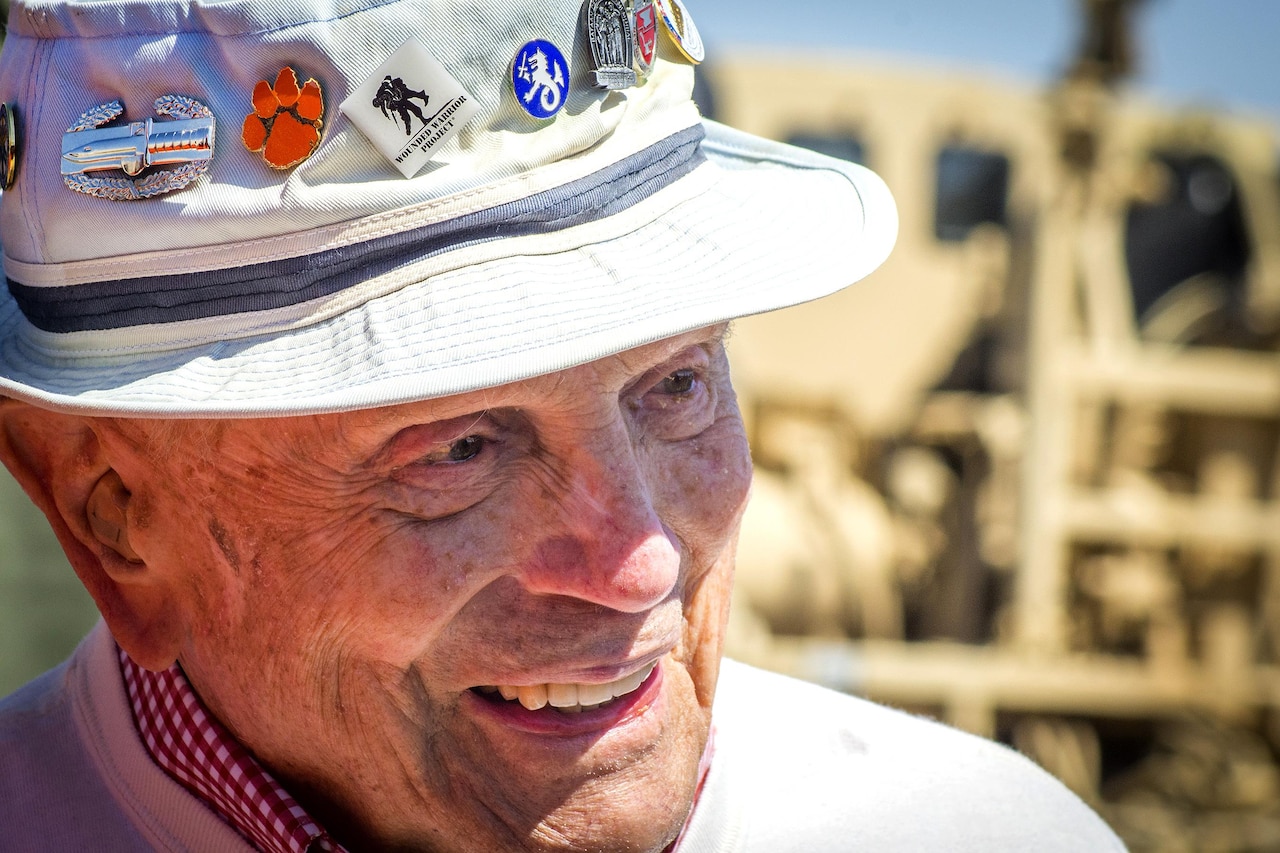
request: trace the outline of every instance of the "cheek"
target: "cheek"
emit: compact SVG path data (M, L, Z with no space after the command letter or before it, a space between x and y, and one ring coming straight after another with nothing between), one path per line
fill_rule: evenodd
M274 513L254 512L247 503L192 522L204 532L183 554L191 580L189 586L201 600L193 614L194 632L214 641L225 636L252 648L264 660L300 660L323 666L323 659L364 643L380 641L375 602L393 611L410 609L416 602L408 599L403 567L390 559L398 553L407 561L406 549L392 547L397 530L362 513L327 511L295 512L293 507L277 507Z
M723 418L697 438L664 447L654 458L654 497L660 517L675 533L689 550L696 568L704 570L732 546L735 533L749 493L752 470L747 442L739 418Z
M501 555L493 553L501 537L492 532L493 522L481 507L450 521L427 523L383 511L348 523L351 529L341 544L310 564L310 576L298 592L309 603L304 609L316 614L314 630L327 634L329 645L351 652L361 648L360 657L393 665L406 665L424 655L452 618L487 580Z

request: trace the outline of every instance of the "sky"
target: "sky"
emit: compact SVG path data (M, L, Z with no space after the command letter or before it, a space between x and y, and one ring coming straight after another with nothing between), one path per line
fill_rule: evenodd
M772 50L793 47L866 58L887 59L939 69L963 68L1036 84L1051 82L1075 53L1081 26L1081 0L684 0L708 45L709 61L716 51L762 46ZM1138 5L1134 20L1140 74L1129 84L1136 92L1168 104L1205 106L1266 117L1280 125L1280 0L1146 0Z

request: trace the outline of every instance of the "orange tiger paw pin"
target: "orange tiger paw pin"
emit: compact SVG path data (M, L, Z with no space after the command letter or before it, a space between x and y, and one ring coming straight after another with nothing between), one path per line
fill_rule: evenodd
M253 112L246 117L242 131L242 140L248 151L261 152L266 163L274 169L290 169L307 159L319 146L324 106L321 86L315 79L309 79L300 87L294 70L286 65L278 74L274 86L265 81L258 81L252 93Z

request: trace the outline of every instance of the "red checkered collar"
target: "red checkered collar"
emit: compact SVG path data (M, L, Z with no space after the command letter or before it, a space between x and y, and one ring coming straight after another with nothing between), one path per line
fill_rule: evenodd
M161 673L149 671L136 664L121 648L117 651L136 726L153 761L194 796L211 808L260 850L269 853L347 853L214 717L209 713L176 663ZM714 725L700 762L694 809L709 772L714 746ZM679 836L663 853L676 853L694 815L692 809Z
M258 849L267 853L312 853L343 850L252 755L208 712L176 663L163 672L151 672L137 665L123 650L119 651L120 664L137 728L153 761L176 781L224 819Z

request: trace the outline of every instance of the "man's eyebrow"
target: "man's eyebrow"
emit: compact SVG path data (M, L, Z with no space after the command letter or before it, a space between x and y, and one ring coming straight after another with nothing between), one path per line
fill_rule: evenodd
M733 325L729 320L720 324L710 327L711 333L699 343L703 345L713 344L723 348L731 336Z
M453 440L461 439L468 436L475 427L479 425L489 414L490 410L486 407L485 409L475 412L471 420L467 426L459 431Z
M691 338L685 346L672 351L672 355L689 346L698 346L710 343L723 343L728 338L732 324L729 320L714 324L710 324L699 329L691 330L685 334ZM691 337L698 333L703 333L698 337Z

